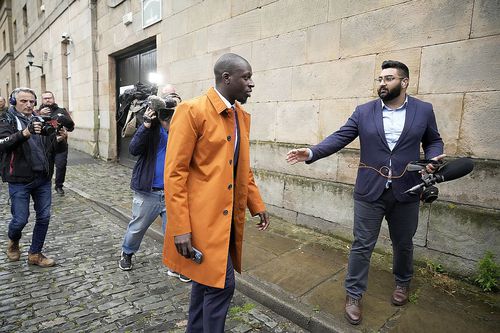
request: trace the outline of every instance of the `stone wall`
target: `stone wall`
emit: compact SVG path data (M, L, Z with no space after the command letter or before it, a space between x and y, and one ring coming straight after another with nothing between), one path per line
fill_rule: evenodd
M383 59L395 59L405 62L410 68L409 94L433 104L446 152L450 157L469 156L475 158L475 172L461 180L440 185L440 200L429 207L423 206L416 241L418 258L431 258L458 272L469 274L486 249L500 257L498 241L499 225L500 108L500 3L496 0L206 0L162 0L162 21L146 28L142 27L141 2L133 0L44 0L45 10L42 14L33 1L14 1L10 23L2 11L0 30L11 27L13 19L22 30L22 6L27 5L30 25L27 33L18 35L18 42L12 44L12 60L0 63L0 89L4 89L6 76L13 82L28 83L37 90L41 85L41 71L37 68L26 68L25 53L31 48L39 64L45 51L47 55L43 62L47 88L54 91L59 101L64 94L60 32L68 32L73 40L68 46L71 71L69 106L77 125L70 142L72 146L105 159L116 159L116 57L147 41L156 43L158 72L186 99L199 95L213 84L212 66L221 53L234 52L246 57L253 66L256 88L246 108L252 115L252 162L258 184L271 211L293 221L350 239L352 231L352 192L358 160L359 141L355 140L342 152L308 166L302 165L290 166L285 163L286 152L291 148L316 144L344 123L356 106L376 98L376 79ZM389 243L385 229L379 242L381 248L388 249ZM124 25L123 16L132 12L132 22Z
M184 98L200 94L212 84L211 64L223 52L236 52L247 58L253 66L256 87L247 108L252 115L252 161L258 183L271 211L290 220L350 239L352 232L352 188L355 178L359 144L357 140L350 144L347 150L311 165L288 166L285 162L286 151L294 147L318 143L344 123L356 106L377 97L373 79L379 75L381 61L396 58L409 66L411 74L409 93L423 100L433 103L440 131L445 142L445 151L450 157L469 156L475 158L475 172L461 180L440 185L440 200L431 206L422 206L419 230L416 237L417 255L420 259L428 258L447 264L448 269L467 274L472 272L477 261L488 249L500 257L499 234L500 145L499 81L495 78L500 77L500 4L496 1L437 0L433 1L344 1L335 0L292 1L169 1L168 10L173 14L165 22L172 33L162 37L165 53L159 64ZM390 244L386 229L381 236L380 248L389 249Z

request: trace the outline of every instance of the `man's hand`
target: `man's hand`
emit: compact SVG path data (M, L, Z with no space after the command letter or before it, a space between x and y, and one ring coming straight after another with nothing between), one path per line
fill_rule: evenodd
M62 142L60 141L66 140L66 139L68 136L67 132L65 128L61 128L58 132L57 137L56 135L57 141L58 142Z
M309 149L305 148L302 148L298 149L293 149L288 152L286 157L286 161L290 164L295 164L299 162L304 162L305 160L306 162L309 157Z
M261 222L257 223L257 228L262 231L266 230L268 227L270 222L269 221L269 216L267 212L268 211L264 211L256 214L257 215L259 216Z
M188 234L177 235L179 236L174 236L174 243L179 254L180 254L186 258L190 259L194 256L194 251L192 250L191 237L191 233L186 233Z
M32 135L30 134L39 134L41 133L42 123L38 122L34 122L30 124L22 131L24 137L28 138Z
M144 117L144 126L149 129L151 127L152 121L152 120L156 118L156 112L151 109L148 107L145 112Z
M429 173L434 173L438 168L438 167L431 163L430 163L426 165L426 171ZM441 161L445 156L446 158L446 154L441 154L431 159L431 160L436 161Z
M50 116L51 111L50 108L46 107L43 108L39 110L39 114L42 116Z

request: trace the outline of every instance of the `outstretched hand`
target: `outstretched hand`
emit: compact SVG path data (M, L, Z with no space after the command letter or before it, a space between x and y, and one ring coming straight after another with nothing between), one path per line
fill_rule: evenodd
M295 164L299 162L303 162L308 160L309 156L309 149L305 148L301 148L299 149L293 149L288 152L286 157L286 161L290 164Z

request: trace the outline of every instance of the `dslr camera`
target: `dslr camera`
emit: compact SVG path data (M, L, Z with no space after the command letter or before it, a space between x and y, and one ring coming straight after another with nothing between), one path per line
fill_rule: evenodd
M33 134L35 133L34 127L34 123L37 122L41 123L41 130L40 135L44 136L48 136L52 134L56 133L57 128L53 125L53 121L52 117L46 116L33 116L28 126L28 130Z

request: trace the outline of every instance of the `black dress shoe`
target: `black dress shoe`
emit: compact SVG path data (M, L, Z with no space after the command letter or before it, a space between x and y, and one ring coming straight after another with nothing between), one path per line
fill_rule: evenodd
M65 193L62 187L56 187L55 190L56 191L58 195L63 196L64 196Z
M362 299L355 299L347 295L346 298L345 307L345 311L344 315L348 322L353 325L359 325L362 319L361 300Z

